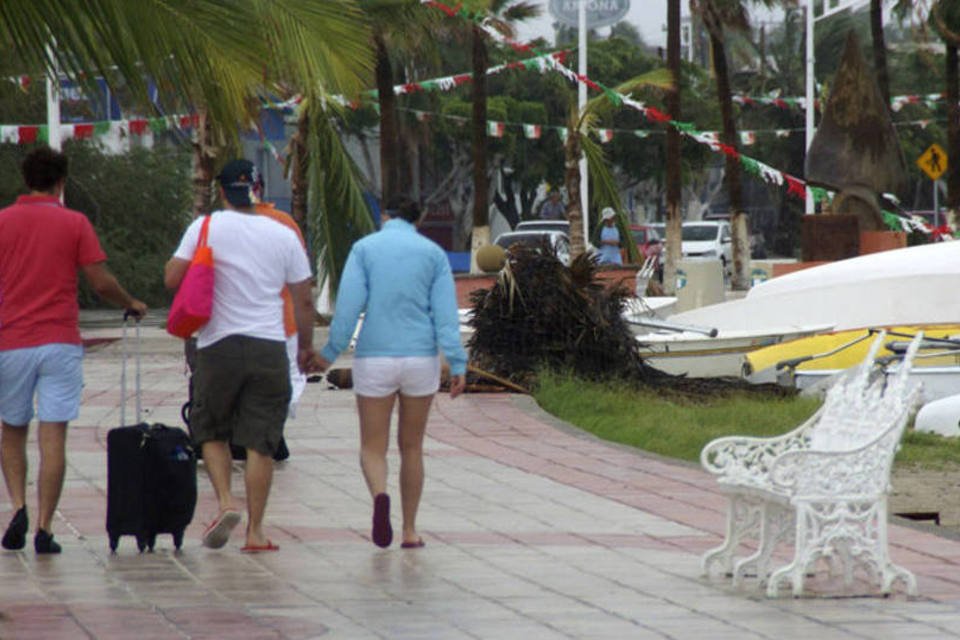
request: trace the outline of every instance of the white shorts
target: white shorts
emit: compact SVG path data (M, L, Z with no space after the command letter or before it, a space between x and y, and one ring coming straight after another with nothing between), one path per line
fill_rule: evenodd
M354 357L352 376L354 392L358 395L368 397L386 397L398 392L402 395L416 397L429 396L436 393L439 388L440 376L440 364L439 355L426 357Z

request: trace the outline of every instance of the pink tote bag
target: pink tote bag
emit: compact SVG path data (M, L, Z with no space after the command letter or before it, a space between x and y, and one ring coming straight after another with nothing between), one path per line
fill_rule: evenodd
M211 216L207 215L203 223L199 236L197 248L190 265L176 293L168 315L167 330L171 335L186 339L192 335L209 321L212 311L214 292L214 266L212 249L206 244Z

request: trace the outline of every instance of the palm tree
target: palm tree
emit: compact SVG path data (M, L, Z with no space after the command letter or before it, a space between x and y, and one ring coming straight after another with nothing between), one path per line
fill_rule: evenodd
M565 154L564 180L568 198L567 215L570 225L571 258L586 252L586 240L583 234L583 217L580 192L581 184L579 166L581 158L586 158L593 191L590 203L597 207L611 206L617 213L617 226L621 238L630 238L627 221L615 182L609 170L600 145L590 138L590 134L596 134L599 119L610 114L615 105L604 94L587 102L582 111L578 110L576 104L571 105L567 129L567 138L564 146ZM641 88L650 87L669 89L673 86L669 71L662 69L655 70L634 78L614 88L615 92L627 95ZM641 259L633 242L625 242L628 262L636 263Z
M112 84L121 81L147 105L147 76L157 83L164 95L175 96L179 103L196 108L203 116L197 144L199 160L195 169L198 208L205 206L216 150L238 136L238 126L251 123L265 89L278 89L272 82L283 78L301 90L307 104L322 105L327 91L353 95L371 66L365 23L354 0L333 0L305 3L295 0L249 0L245 2L194 0L173 3L161 0L107 0L78 4L66 15L57 0L34 0L28 3L3 3L0 7L0 45L16 50L29 68L50 71L57 68L92 84L97 73ZM330 143L325 150L337 157L313 155L322 165L324 180L317 183L318 191L356 191L343 148ZM354 197L329 209L328 215L346 227L369 216L358 208ZM330 118L317 118L313 140L329 139Z
M888 109L890 105L890 90L887 66L885 38L883 24L883 0L870 0L870 19L874 64L874 68L881 94Z
M487 108L486 71L489 65L489 55L486 32L478 25L473 23L470 29L472 53L472 77L473 81L471 134L472 141L473 181L473 230L471 244L471 254L475 254L478 247L489 243L490 238L489 219L489 179L487 165ZM486 24L509 37L514 37L513 24L538 16L540 12L540 6L532 2L513 0L485 0L488 13Z
M946 48L945 63L945 93L948 117L948 158L956 159L948 163L947 178L947 206L949 218L955 226L960 216L960 104L960 74L958 74L958 47L960 47L960 4L951 0L939 0L931 9L931 21L934 28L943 40Z
M666 132L665 152L666 158L666 209L667 213L665 247L666 261L664 265L663 283L665 292L669 295L675 294L677 261L681 254L681 173L680 132L673 127L669 127ZM672 80L673 88L667 92L666 101L668 113L677 121L681 121L680 66L680 0L668 0L667 13L668 34L667 39L667 61Z
M750 29L745 3L741 0L691 0L691 10L699 15L707 29L711 42L713 65L721 113L723 142L736 153L739 145L730 86L730 80L725 43L725 30L730 29L744 32ZM733 155L725 154L725 180L730 201L730 217L733 239L733 259L731 287L736 290L746 290L749 285L749 227L747 215L743 208L742 186L740 160ZM756 0L760 4L771 7L776 0Z

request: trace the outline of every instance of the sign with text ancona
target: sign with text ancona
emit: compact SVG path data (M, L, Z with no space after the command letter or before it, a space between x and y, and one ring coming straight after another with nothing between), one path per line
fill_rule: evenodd
M612 25L621 20L628 13L630 6L630 0L550 0L548 7L550 14L562 23L574 27L578 27L579 6L581 1L586 2L586 12L587 28L592 29Z

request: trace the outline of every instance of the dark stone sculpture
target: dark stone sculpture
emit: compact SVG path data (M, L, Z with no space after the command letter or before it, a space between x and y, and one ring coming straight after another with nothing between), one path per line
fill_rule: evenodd
M832 213L857 215L861 231L885 229L878 195L885 193L902 194L906 185L907 177L905 163L896 132L891 119L888 105L884 102L873 72L864 61L856 35L851 31L848 36L841 64L834 78L821 121L806 158L805 170L808 183L838 192L832 207Z

